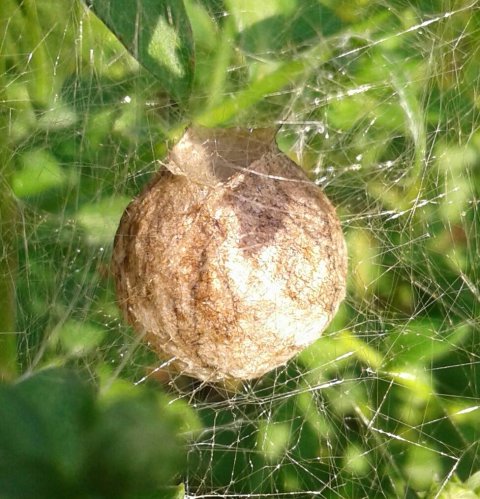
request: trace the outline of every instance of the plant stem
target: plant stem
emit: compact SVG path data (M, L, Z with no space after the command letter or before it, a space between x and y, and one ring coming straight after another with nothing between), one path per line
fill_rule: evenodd
M54 82L53 79L53 73L48 60L45 43L46 34L42 33L42 31L38 16L36 0L23 0L23 8L25 12L24 22L25 26L25 42L24 49L29 55L29 61L27 67L30 76L27 83L31 100L37 105L44 106L48 106L50 99Z
M18 263L16 251L16 205L2 177L0 189L0 239L1 243L0 264L0 380L10 379L16 376L17 370L16 343L15 320L16 313L15 280Z
M16 376L18 370L17 361L16 328L16 297L15 288L18 263L17 259L16 236L17 206L10 187L11 163L11 156L9 148L8 127L8 110L2 111L0 108L0 381L12 379ZM6 80L5 54L0 51L0 103L4 103L2 108L7 109ZM0 21L0 28L5 28L4 23Z

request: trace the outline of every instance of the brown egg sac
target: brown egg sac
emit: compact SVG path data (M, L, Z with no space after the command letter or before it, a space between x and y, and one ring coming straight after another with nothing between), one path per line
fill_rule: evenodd
M163 360L173 359L180 372L207 381L256 378L283 364L319 337L334 315L345 295L347 262L345 241L333 206L319 187L309 181L301 169L277 149L273 141L265 138L265 134L234 130L220 132L189 130L171 152L166 166L170 171L161 172L140 196L131 202L123 216L115 238L113 260L118 300L127 320L149 343Z

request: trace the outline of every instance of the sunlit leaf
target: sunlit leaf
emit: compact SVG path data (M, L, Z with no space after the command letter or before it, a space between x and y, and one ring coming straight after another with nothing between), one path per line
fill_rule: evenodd
M123 212L129 201L126 197L121 196L117 197L106 198L97 203L88 204L82 207L78 214L78 220L87 232L88 241L93 244L110 244L113 240L120 219Z
M432 360L436 360L446 354L455 349L467 339L471 333L471 328L467 325L462 325L447 331L442 332L437 324L434 324L428 321L415 320L410 322L408 326L398 331L394 331L390 333L388 338L391 351L394 352L395 365L419 365L430 364Z
M58 333L59 340L62 346L67 353L71 355L81 355L90 352L100 345L105 335L105 330L90 322L85 321L81 322L73 320L70 320L66 322Z
M41 194L51 189L58 188L65 184L67 180L67 176L60 166L57 160L53 155L46 151L39 149L24 154L22 158L22 166L19 170L15 171L12 181L13 190L17 196L24 197Z
M95 13L113 32L132 55L146 68L161 81L167 91L181 101L186 101L189 96L193 79L194 65L194 50L190 25L183 4L182 0L142 0L138 1L124 0L88 0L87 2Z

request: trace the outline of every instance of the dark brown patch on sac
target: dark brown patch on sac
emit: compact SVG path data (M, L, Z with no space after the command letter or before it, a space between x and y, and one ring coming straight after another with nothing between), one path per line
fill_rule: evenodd
M239 221L241 230L240 236L242 249L245 255L254 256L265 247L275 243L276 234L285 228L285 218L289 216L294 207L295 201L287 191L292 188L294 183L299 183L301 189L308 180L299 167L282 154L273 151L264 155L261 160L255 162L248 168L237 174L227 185L223 201L232 207Z

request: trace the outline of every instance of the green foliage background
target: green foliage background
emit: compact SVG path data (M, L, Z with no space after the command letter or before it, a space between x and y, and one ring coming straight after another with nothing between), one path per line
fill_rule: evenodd
M85 4L64 0L0 0L0 372L5 383L0 392L0 497L141 497L192 496L291 495L299 497L477 497L479 490L480 369L479 302L480 81L478 72L480 17L476 2L456 1L200 0L149 2L93 1L88 4L107 24L103 24ZM278 142L281 148L310 172L337 205L349 244L350 268L348 297L326 335L285 368L252 383L209 387L163 370L151 371L159 363L123 322L116 307L108 265L114 232L123 209L148 181L181 128L189 121L206 126L279 126ZM69 424L63 428L59 410L65 410ZM45 469L40 480L31 470Z

